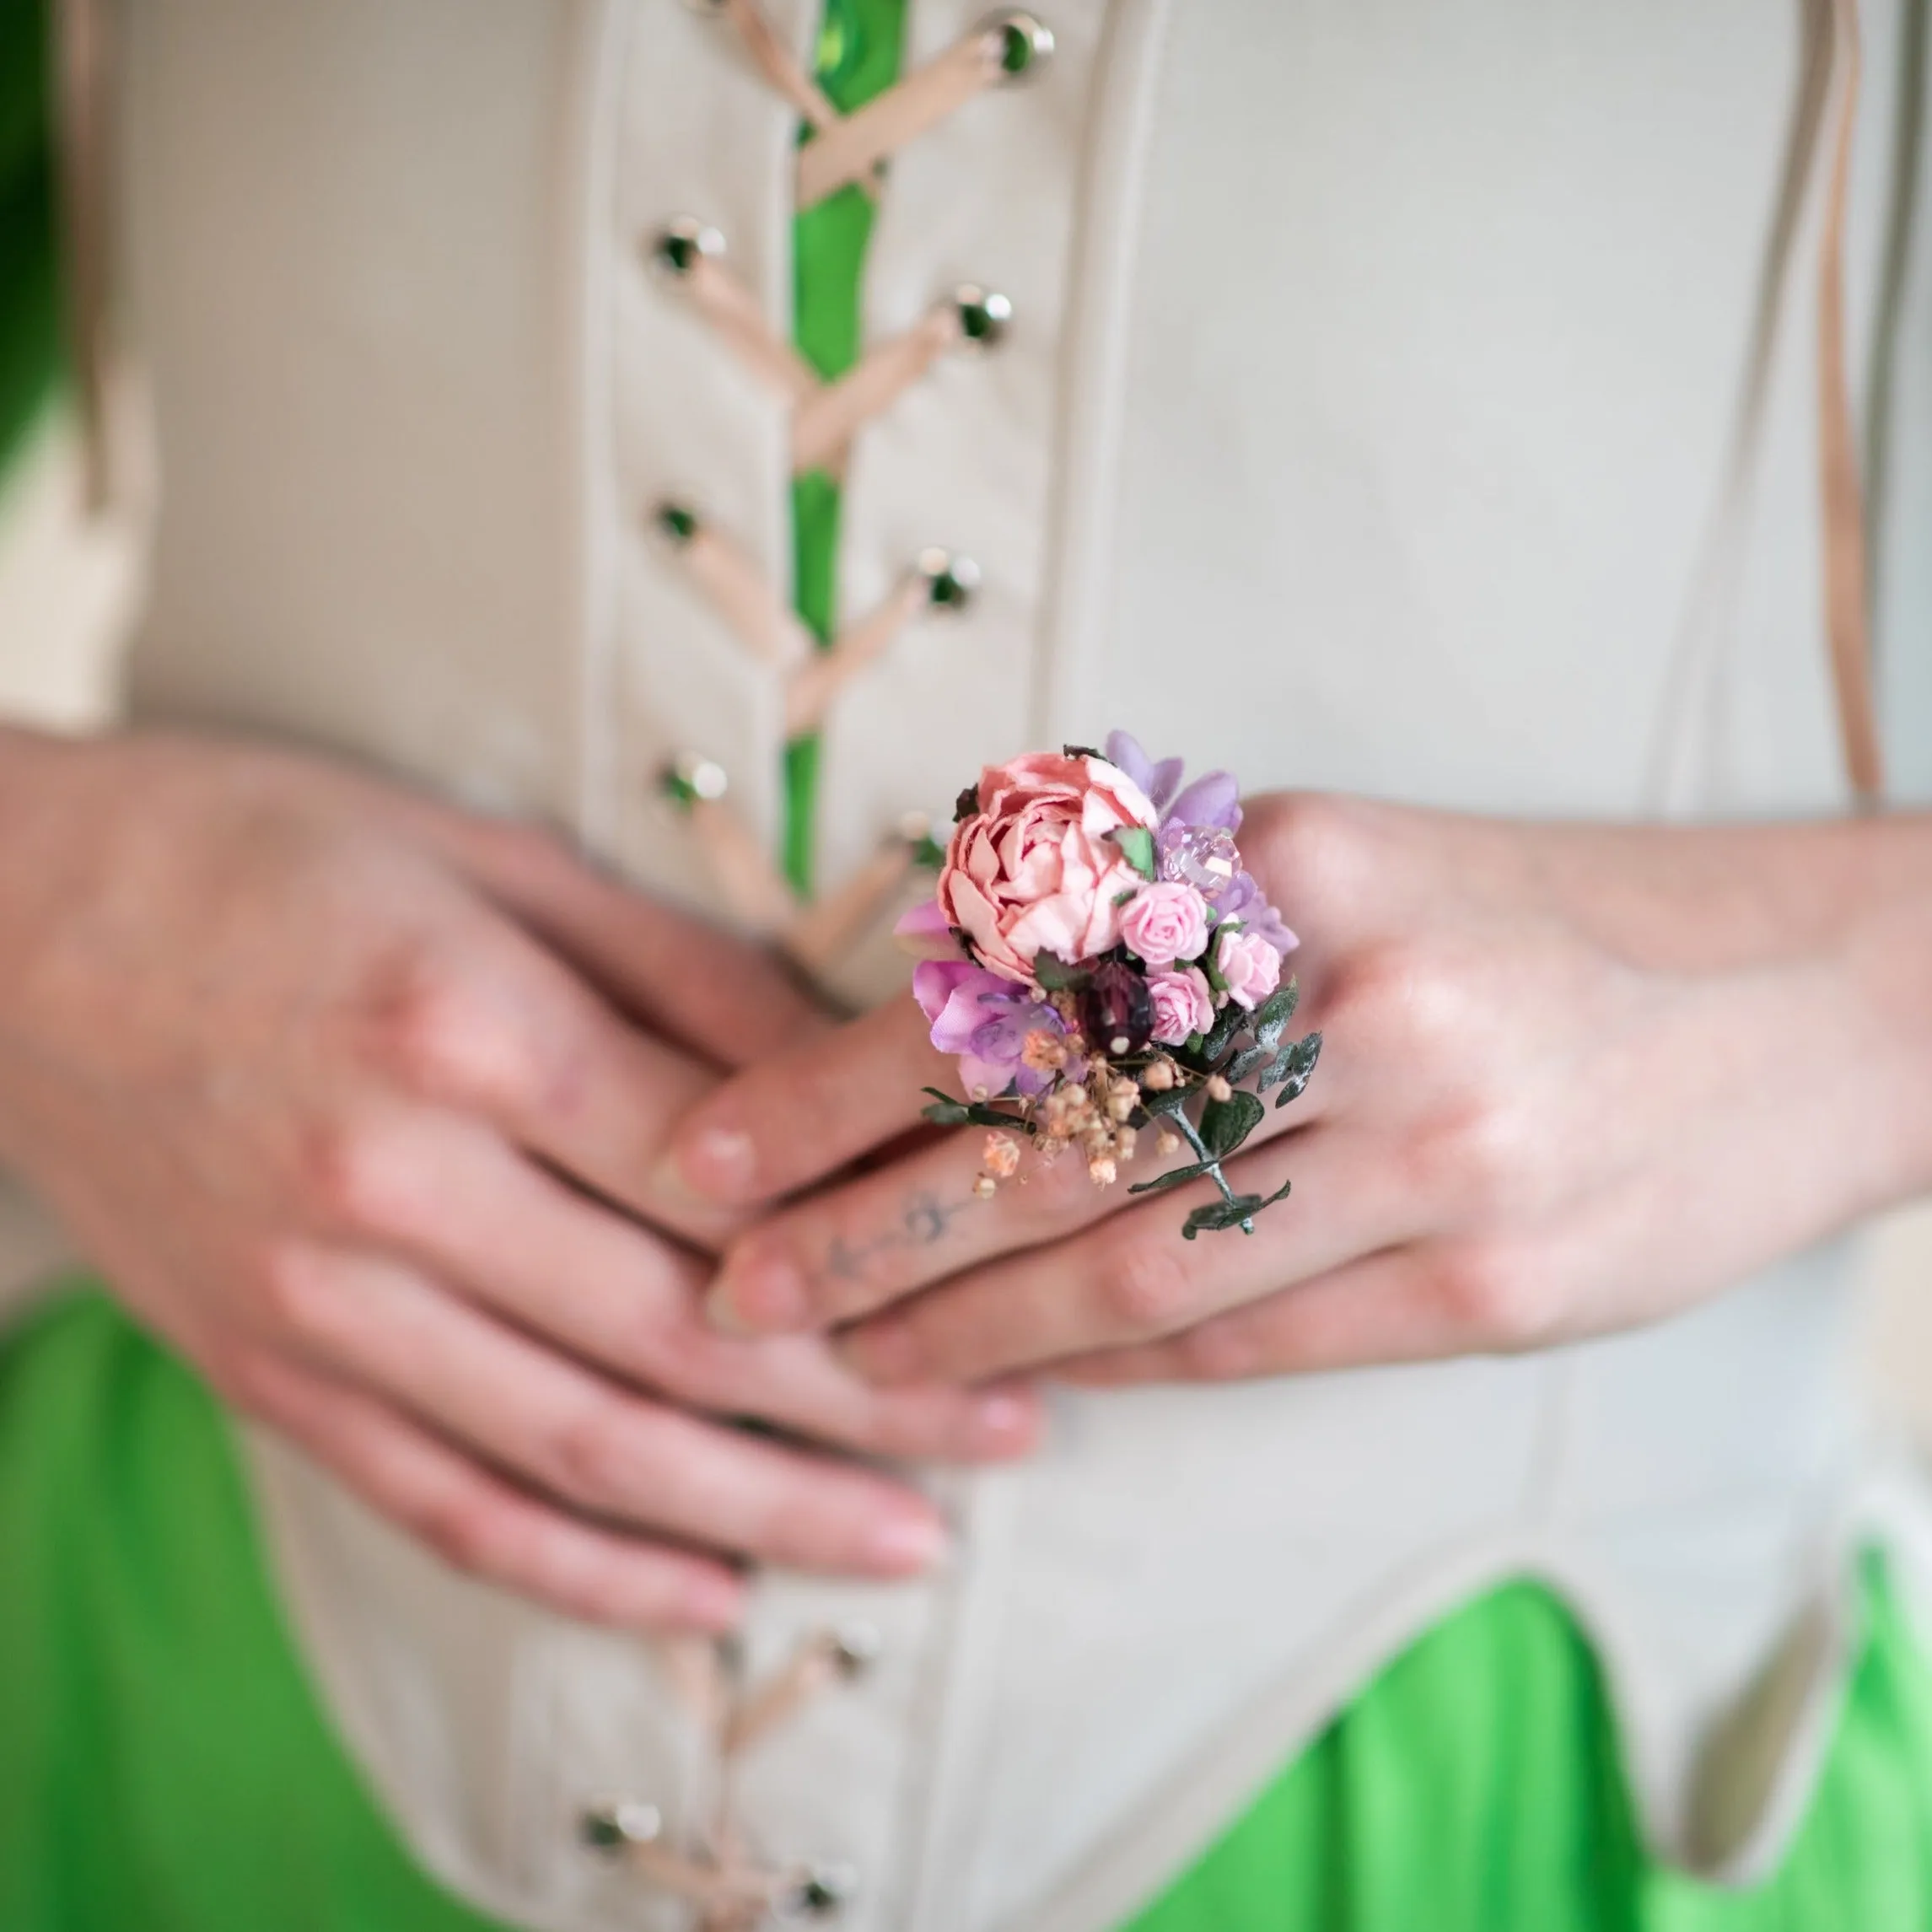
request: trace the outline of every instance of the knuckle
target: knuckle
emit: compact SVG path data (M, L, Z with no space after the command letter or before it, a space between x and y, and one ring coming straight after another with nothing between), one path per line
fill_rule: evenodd
M1296 903L1344 904L1359 898L1360 884L1370 875L1366 826L1360 807L1344 799L1322 793L1297 793L1272 805L1263 838L1270 874L1291 885Z
M464 962L449 961L434 949L417 946L379 975L367 996L367 1024L375 1063L383 1074L409 1093L431 1100L472 1104L491 1104L516 1097L531 1084L529 1057L522 1039L492 1002L480 995L472 971Z
M1519 1109L1502 1095L1482 1093L1472 1095L1413 1137L1407 1149L1406 1179L1413 1196L1440 1204L1466 1224L1488 1225L1507 1219L1515 1207L1532 1165L1534 1146Z
M503 1574L512 1536L511 1513L500 1500L479 1489L462 1488L439 1494L404 1514L403 1526L451 1566L471 1574L493 1578Z
M380 1135L360 1122L325 1123L312 1129L305 1138L300 1158L303 1188L311 1208L325 1224L367 1232L388 1227L396 1216L399 1192L394 1153Z
M552 1430L539 1447L535 1472L546 1486L573 1501L595 1508L607 1508L624 1501L638 1460L638 1418L619 1397L590 1397Z
M1181 1325L1197 1310L1198 1294L1187 1253L1167 1230L1157 1238L1144 1229L1134 1236L1117 1238L1108 1243L1099 1284L1105 1314L1133 1334L1158 1335Z
M312 1339L326 1331L332 1300L331 1289L319 1256L304 1243L275 1240L266 1245L255 1259L251 1269L261 1307L275 1327L300 1338Z
M1433 1267L1431 1285L1439 1306L1456 1329L1490 1348L1508 1353L1535 1347L1548 1337L1554 1326L1555 1310L1545 1290L1542 1273L1519 1253L1492 1244L1472 1244L1439 1257Z
M1249 1379L1262 1370L1262 1353L1247 1324L1237 1319L1208 1321L1176 1339L1176 1345L1182 1373L1189 1379L1209 1383Z
M1364 944L1349 960L1337 991L1336 1031L1348 1020L1371 1036L1386 1053L1428 1071L1466 1060L1480 1039L1475 1030L1484 1023L1484 1009L1473 995L1470 977L1450 951L1425 939L1396 936Z

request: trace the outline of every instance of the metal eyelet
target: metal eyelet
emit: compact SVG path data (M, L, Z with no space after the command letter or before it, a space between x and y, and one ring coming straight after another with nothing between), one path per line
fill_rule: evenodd
M683 0L688 11L703 17L716 17L723 14L726 9L729 0Z
M579 1832L581 1842L589 1849L612 1857L628 1846L654 1843L663 1832L663 1817L658 1806L638 1800L616 1797L588 1806L579 1816Z
M849 1681L866 1674L878 1661L884 1651L884 1637L878 1627L868 1622L855 1621L840 1625L831 1634L831 1660L840 1676ZM928 835L923 815L908 815L920 818L921 831L915 836L923 838Z
M929 608L954 614L962 613L973 600L981 582L980 568L972 559L937 546L922 550L915 561L915 569L926 581Z
M1051 29L1036 15L1021 9L1006 9L985 16L975 31L1000 35L1000 63L1002 84L1010 84L1031 77L1053 56L1056 42Z
M963 340L967 346L984 349L993 348L1002 341L1013 319L1013 306L1008 296L972 283L962 283L953 291L953 301Z
M826 1865L806 1867L794 1875L784 1889L773 1902L773 1911L782 1919L827 1919L837 1917L858 1892L858 1875L853 1867L842 1865Z
M721 259L727 250L722 232L689 216L678 216L669 221L650 238L647 252L652 263L667 274L680 279L690 274L702 258Z
M675 547L681 548L691 542L703 528L702 519L687 503L674 499L665 499L658 503L650 513L650 520L655 530Z
M724 767L713 760L692 751L677 754L659 775L659 789L675 804L686 807L698 802L711 802L724 798L729 788L729 778Z

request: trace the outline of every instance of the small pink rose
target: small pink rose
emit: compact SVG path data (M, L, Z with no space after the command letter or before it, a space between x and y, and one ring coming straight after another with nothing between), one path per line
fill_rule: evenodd
M1163 880L1144 885L1120 913L1121 939L1148 966L1159 968L1197 957L1206 947L1208 930L1207 901L1192 885Z
M1182 1045L1192 1034L1207 1032L1214 1025L1214 1008L1210 988L1203 972L1197 966L1149 974L1148 982L1154 1014L1152 1038L1167 1047Z
M1215 965L1230 998L1245 1009L1251 1011L1275 991L1279 982L1282 955L1273 944L1258 932L1224 928L1216 944Z

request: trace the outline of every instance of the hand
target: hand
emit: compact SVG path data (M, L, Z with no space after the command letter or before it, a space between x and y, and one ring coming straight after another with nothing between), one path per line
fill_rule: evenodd
M646 1181L672 1125L735 1063L825 1024L763 956L596 877L538 833L483 822L299 757L209 741L132 738L72 746L7 734L0 752L0 1158L36 1185L137 1314L176 1344L229 1399L297 1439L366 1499L460 1564L586 1617L630 1623L719 1627L737 1615L741 1588L727 1556L883 1576L920 1568L939 1542L931 1505L883 1477L703 1418L753 1416L848 1449L890 1455L975 1457L1025 1447L1031 1415L1021 1396L871 1391L815 1341L728 1343L697 1317L703 1264L657 1228L714 1246L731 1217L667 1202Z
M1266 1194L1292 1176L1294 1192L1245 1237L1230 1230L1183 1242L1177 1224L1208 1183L1133 1203L1122 1185L1100 1191L1070 1159L982 1203L971 1193L982 1135L966 1129L799 1202L738 1238L712 1294L716 1317L741 1333L847 1324L846 1355L882 1385L938 1374L967 1380L1050 1363L1082 1382L1245 1376L1537 1346L1659 1318L1932 1179L1932 826L1923 821L1715 831L1540 826L1281 794L1253 802L1240 837L1250 864L1303 935L1304 1014L1327 1041L1314 1084L1228 1170L1236 1191ZM673 1160L693 1197L747 1206L803 1188L908 1125L923 1084L958 1087L907 1000L746 1072L712 1095L681 1132Z

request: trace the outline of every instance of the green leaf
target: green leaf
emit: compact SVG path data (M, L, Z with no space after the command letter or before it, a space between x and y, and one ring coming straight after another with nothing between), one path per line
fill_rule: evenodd
M1197 1162L1168 1171L1149 1181L1134 1184L1129 1187L1128 1192L1133 1195L1148 1194L1167 1191L1208 1175L1216 1163Z
M1189 1214L1181 1229L1183 1238L1192 1240L1203 1231L1221 1231L1239 1226L1246 1233L1252 1233L1252 1217L1264 1205L1262 1197L1256 1195L1238 1195L1229 1200L1218 1201L1194 1209Z
M1323 1036L1316 1031L1295 1042L1283 1055L1278 1065L1283 1070L1278 1075L1283 1088L1275 1103L1278 1109L1302 1095L1319 1060Z
M1154 836L1147 828L1137 826L1122 827L1111 833L1111 839L1136 871L1147 880L1153 880L1156 875Z
M1039 985L1048 991L1076 990L1086 985L1090 977L1086 972L1062 961L1055 955L1041 950L1031 961L1034 977Z
M1226 1102L1210 1101L1203 1110L1200 1125L1201 1137L1212 1154L1223 1159L1235 1151L1265 1116L1265 1106L1254 1094L1236 1090Z
M1143 1088L1141 1106L1150 1117L1180 1112L1189 1097L1191 1090L1178 1084L1172 1088L1150 1093Z
M1271 1047L1278 1044L1288 1022L1293 1016L1300 1000L1297 980L1292 978L1279 988L1254 1013L1251 1025L1257 1043Z
M988 1103L961 1101L928 1086L921 1090L933 1096L934 1104L921 1110L923 1118L938 1126L954 1127L972 1124L1033 1133L1036 1130L1031 1123Z
M1273 1045L1257 1043L1239 1050L1221 1070L1224 1075L1230 1083L1238 1084L1257 1069L1265 1067L1277 1057Z
M1218 1062L1249 1017L1238 1004L1230 1000L1220 1010L1214 1025L1203 1041L1201 1049L1202 1056L1210 1063Z

